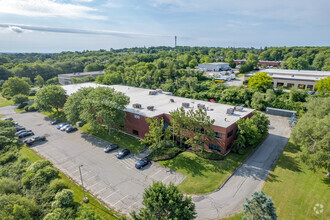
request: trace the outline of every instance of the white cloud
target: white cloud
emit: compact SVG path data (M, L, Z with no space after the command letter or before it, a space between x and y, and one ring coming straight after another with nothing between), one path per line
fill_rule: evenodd
M19 33L23 33L24 30L22 28L15 26L9 26L8 29L13 32L21 34Z
M73 0L71 1L78 2L93 2L95 0Z
M36 17L56 17L75 18L73 19L79 18L104 20L108 19L104 16L94 14L97 10L93 8L81 5L72 4L68 3L58 2L54 0L0 0L0 13L19 15L25 16Z

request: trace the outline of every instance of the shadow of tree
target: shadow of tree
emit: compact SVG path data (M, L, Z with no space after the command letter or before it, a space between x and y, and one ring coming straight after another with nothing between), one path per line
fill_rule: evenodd
M290 171L297 172L302 172L301 167L298 160L284 153L280 156L280 157L276 165L277 166L282 168L283 169L292 170Z
M269 174L267 178L267 182L283 182L277 179L279 177L277 175L270 173Z

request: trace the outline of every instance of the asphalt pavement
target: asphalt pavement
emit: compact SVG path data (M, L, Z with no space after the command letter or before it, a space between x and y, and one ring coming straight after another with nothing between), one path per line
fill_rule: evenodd
M290 136L290 129L288 123L288 119L283 117L268 115L270 120L269 135L257 149L233 174L220 190L207 195L193 197L193 201L195 202L198 215L198 219L218 219L231 216L239 212L243 211L243 205L245 202L245 198L250 198L253 193L262 189L264 183L269 173L274 166L279 156L282 152Z
M133 210L137 210L142 207L142 196L145 188L152 184L153 181L160 181L167 184L171 182L177 185L184 179L184 175L173 171L154 163L138 171L135 167L135 163L145 154L137 155L131 154L126 158L119 160L114 156L118 153L118 149L108 154L103 152L104 147L109 145L109 143L96 137L83 132L79 130L71 134L57 130L55 125L50 125L50 119L46 116L37 112L25 113L19 114L14 112L14 106L0 107L0 114L11 117L21 125L33 131L36 135L40 136L45 135L48 141L33 145L31 148L54 164L54 166L73 179L76 183L81 184L80 176L78 166L83 165L81 168L84 185L91 193L110 207L120 212L127 214Z

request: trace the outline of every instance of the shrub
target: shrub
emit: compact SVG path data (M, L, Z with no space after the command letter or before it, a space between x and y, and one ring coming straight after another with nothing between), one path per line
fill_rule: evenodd
M0 159L0 165L2 165L12 161L18 158L16 157L15 153L11 152L9 152L9 153L2 155Z
M36 172L36 171L45 167L49 165L50 165L52 164L48 161L44 160L39 160L35 162L29 166L27 171L31 171Z
M50 185L50 189L56 193L64 189L68 188L68 187L64 180L60 179L55 179L51 181Z
M198 150L197 150L193 152L195 153L195 154L200 157L205 159L214 160L222 160L224 159L224 155L223 155L219 153L206 151Z
M60 192L57 193L55 197L55 201L52 206L54 207L52 208L62 208L69 207L73 206L74 202L73 197L74 199L74 194L72 190L66 189L65 189Z
M19 104L25 102L29 100L27 95L20 94L16 94L18 95L13 96L12 100L13 100L15 104Z
M30 90L29 92L29 96L35 96L37 91L35 90Z
M156 161L167 160L173 158L180 153L183 152L183 149L178 147L171 147L169 148L162 148L157 151L152 152L149 156L152 160Z
M0 181L0 194L8 194L12 193L19 194L20 192L20 188L18 182L10 178L1 178Z
M27 103L23 103L25 102L21 103L17 106L18 109L22 109L29 104Z

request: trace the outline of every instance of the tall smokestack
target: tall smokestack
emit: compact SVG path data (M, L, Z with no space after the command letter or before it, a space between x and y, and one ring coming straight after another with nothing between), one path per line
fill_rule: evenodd
M175 49L177 46L177 36L175 36Z

